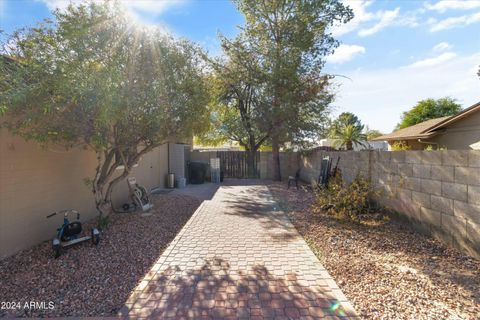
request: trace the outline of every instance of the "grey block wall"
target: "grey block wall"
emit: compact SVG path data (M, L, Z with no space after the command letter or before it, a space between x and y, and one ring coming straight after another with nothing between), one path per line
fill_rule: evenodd
M359 151L333 152L319 151L302 157L302 180L309 181L318 178L322 156L330 155L334 162L340 157L339 167L346 182L350 182L358 175L368 178L381 195L378 199L380 204L394 210L410 219L418 227L445 242L455 246L476 257L480 257L480 151L468 150L449 150L445 151L400 151L396 152L380 151Z
M169 173L174 173L176 178L182 178L186 177L185 170L185 148L189 146L182 144L178 144L170 143L168 147L169 149Z
M280 152L280 169L282 180L287 180L289 176L294 176L296 172L301 166L300 154L293 152ZM261 179L273 179L273 159L272 152L260 152L260 161L259 165L260 171L260 175Z
M339 166L344 180L349 184L358 174L370 180L380 195L377 200L382 205L395 211L411 220L418 229L428 233L445 242L457 247L474 256L480 258L480 151L468 150L448 150L444 151L396 151L315 151L304 154L289 152L280 154L281 177L285 181L289 175L293 176L300 167L301 179L307 182L317 181L320 171L321 161L324 156L332 157L334 167L340 157ZM259 166L261 179L273 179L273 160L271 152L261 152ZM192 159L208 161L210 154L193 152Z

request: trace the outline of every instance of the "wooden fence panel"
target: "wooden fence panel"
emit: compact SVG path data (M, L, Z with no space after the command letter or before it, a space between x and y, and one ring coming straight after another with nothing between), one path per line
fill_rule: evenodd
M220 160L221 171L223 172L225 178L248 178L248 174L247 153L244 151L217 151L217 156ZM258 178L260 177L259 167L260 157L260 153L256 152L254 160L254 167L255 177Z

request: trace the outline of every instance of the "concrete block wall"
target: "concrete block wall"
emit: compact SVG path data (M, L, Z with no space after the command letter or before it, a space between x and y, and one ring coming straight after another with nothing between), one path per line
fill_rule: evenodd
M170 143L168 144L169 162L169 173L174 173L175 179L180 178L186 178L185 167L185 151L186 145L180 144Z
M474 256L480 258L480 151L468 150L422 151L400 151L396 152L384 151L319 151L302 154L293 152L280 154L281 179L285 180L300 168L301 179L307 182L316 181L319 176L322 157L331 156L333 167L340 158L338 165L344 179L348 184L357 176L362 176L370 180L380 195L377 200L382 205L395 211L411 220L418 229L434 236L447 243L457 247ZM261 152L259 166L261 179L273 179L273 160L271 152ZM209 153L203 153L207 160Z
M318 178L321 159L327 155L331 156L334 162L340 157L339 167L346 182L349 182L358 175L368 178L379 192L378 200L380 204L392 209L410 219L420 229L429 233L447 243L457 247L474 256L480 257L480 151L468 150L447 150L445 151L406 151L390 152L386 151L334 152L319 151L302 157L302 179L308 181Z
M287 180L289 176L294 176L296 172L301 166L300 155L295 152L280 152L280 169L282 180ZM260 171L260 179L273 179L273 157L271 152L260 152L260 161L259 165Z
M351 182L358 174L366 177L370 175L370 160L368 151L349 151L339 152L317 151L312 153L306 154L301 156L301 176L302 180L310 183L317 181L320 174L321 162L324 157L329 156L332 160L332 169L338 162L338 166L342 171L343 179L347 182Z

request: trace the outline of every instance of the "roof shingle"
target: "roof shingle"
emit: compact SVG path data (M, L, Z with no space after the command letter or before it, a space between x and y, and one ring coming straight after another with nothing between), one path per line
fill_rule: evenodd
M437 133L434 132L427 132L432 128L436 126L450 118L452 116L443 117L427 120L412 126L395 131L389 134L383 135L371 140L377 141L402 140L407 140L417 138L424 138L429 137Z

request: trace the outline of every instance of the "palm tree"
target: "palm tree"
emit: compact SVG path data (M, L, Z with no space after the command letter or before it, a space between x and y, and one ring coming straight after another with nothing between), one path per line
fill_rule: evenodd
M341 114L333 123L330 132L330 138L334 139L336 146L344 147L348 150L353 150L353 144L365 145L365 141L367 140L367 136L363 133L364 127L358 117L351 113L346 112Z

